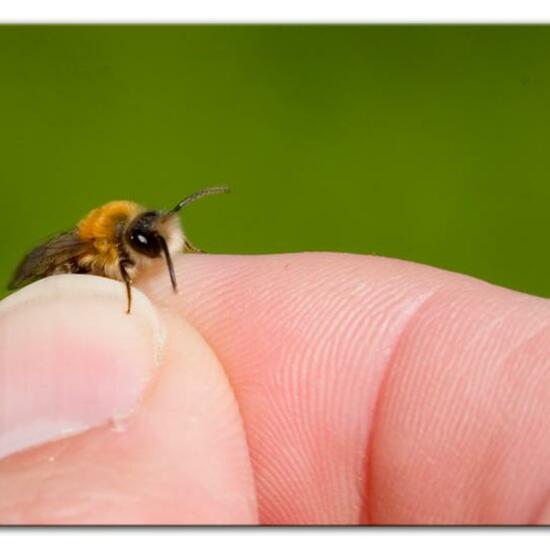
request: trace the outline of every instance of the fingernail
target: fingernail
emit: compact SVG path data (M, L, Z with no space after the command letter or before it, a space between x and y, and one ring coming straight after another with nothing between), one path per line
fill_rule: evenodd
M128 415L135 409L158 363L163 341L163 331L154 307L138 289L133 290L132 314L127 315L125 289L121 283L104 278L80 275L57 275L34 283L0 302L0 458L25 449L71 435Z

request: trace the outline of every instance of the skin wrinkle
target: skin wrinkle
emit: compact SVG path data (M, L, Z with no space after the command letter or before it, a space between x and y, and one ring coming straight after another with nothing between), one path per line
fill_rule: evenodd
M411 434L417 434L415 440L407 448L408 452L407 459L403 458L404 463L404 467L409 468L409 465L416 455L418 463L418 448L422 448L421 443L423 439L418 433L418 429L423 427L422 416L417 407L413 412L413 416L410 418ZM402 360L402 353L410 353L410 349L426 349L427 345L424 340L413 339L418 333L418 326L423 325L426 321L426 317L431 318L429 314L434 312L429 309L422 318L417 319L416 325L412 327L411 332L403 339L403 343L395 361ZM398 387L401 389L401 396L395 395L393 401L397 398L401 402L406 399L414 387L417 386L416 381L417 370L421 367L419 354L415 354L409 362L409 368L407 369L409 376L403 379ZM432 473L428 467L422 471L417 469L417 475L431 473L421 488L423 492L417 496L421 497L423 493L428 494L433 492L433 488L437 486L437 478L433 477L439 475L439 471L436 468ZM424 395L430 395L430 388L424 388ZM438 386L433 386L432 392L439 393ZM438 418L446 418L439 410ZM439 506L445 507L445 503L443 499L439 504ZM392 424L399 423L399 416ZM436 338L442 340L442 335L436 335ZM417 400L421 400L423 395L419 395ZM431 305L438 299L434 298ZM422 332L420 336L425 336ZM420 447L416 442L420 442ZM422 497L419 502L423 502ZM406 342L407 339L411 341ZM420 464L422 467L422 460Z
M544 387L543 380L547 378L550 368L549 364L543 371L534 369L524 375L524 366L520 361L526 357L530 348L540 340L547 342L550 338L550 326L547 322L529 335L514 349L510 350L502 360L502 379L509 384L503 386L505 393L501 392L495 396L502 405L496 409L503 427L513 424L514 418L506 404L510 404L515 411L514 404L521 408L523 417L527 419L532 417L536 412L537 403L535 399L524 399L524 392L520 389L534 387ZM496 467L505 468L508 455L514 450L511 444L501 444L497 436L492 435L493 446L501 449L501 453L493 452L496 456L492 467L486 469L491 472L492 476L481 480L482 484L480 492L484 510L491 509L487 504L488 498L484 492L491 492L491 483L492 477L498 478L499 471ZM528 443L537 441L537 432L540 428L540 424L546 425L546 420L541 420L538 426L530 423L522 434L522 438ZM538 483L533 481L523 485L522 490L526 498L538 489ZM525 458L527 467L529 459L533 462L532 467L537 469L538 465L534 451ZM534 511L527 523L532 523L537 516L538 505L535 501ZM499 489L498 484L492 492L498 494L492 499L497 505L500 500L498 496ZM536 501L544 502L547 497L546 491ZM528 365L537 364L532 358ZM490 514L485 513L488 518Z
M344 319L348 321L348 325L352 325L355 317L360 320L362 316L358 310L354 314L350 315L349 300L341 299L337 299L339 309L334 310L335 317L334 317L328 322L326 324L328 328L320 327L316 327L316 332L327 333L331 334L335 332L341 334L350 334L346 327L339 326L339 331L334 331L331 329L338 317L338 312L342 315ZM356 340L353 336L346 339L348 345L342 350L340 342L335 342L336 351L339 352L335 355L339 357L339 362L335 356L332 360L327 361L328 364L334 363L335 359L337 364L344 364L348 361L343 361L341 357L343 352L345 353L345 349L353 349L357 347L351 344ZM341 395L337 403L344 404L345 390L345 379L341 376L345 373L339 373L341 377L339 381L344 395ZM323 351L329 358L333 355L329 340L327 343L327 348ZM329 384L316 384L319 389L326 388ZM319 361L312 360L314 361L300 361L306 363L318 363ZM328 413L333 411L327 407L323 409ZM378 390L374 388L373 393L375 396ZM310 352L314 357L314 352ZM384 371L384 366L380 370ZM332 464L327 465L329 468ZM384 294L379 292L378 294Z
M440 288L435 288L431 293L427 294L411 313L394 342L393 348L386 363L376 392L372 411L371 424L368 432L363 471L365 471L365 477L364 492L365 496L360 513L361 523L372 524L374 520L371 510L371 500L369 497L370 490L373 485L372 454L375 448L376 430L375 428L378 415L380 414L380 406L382 402L385 388L388 382L394 361L403 342L405 337L418 318L422 316L424 310L428 308L430 303L437 298L437 294L443 290Z
M513 443L508 441L504 438L499 438L495 432L488 434L489 440L485 471L489 472L488 476L483 477L480 472L479 486L480 500L484 505L479 507L484 509L486 517L491 517L486 511L492 509L487 503L492 501L498 504L500 500L498 494L501 490L499 482L499 473L506 468L507 457L513 450ZM529 342L544 332L546 327L542 327L542 331L536 328L534 334L530 326L526 326L519 330L513 330L513 337L520 340L514 348L506 350L498 362L499 376L505 383L511 370L521 369L521 365L515 360L522 357L522 350L529 346ZM513 426L514 418L509 418L509 408L505 405L510 404L513 409L518 410L513 406L522 404L512 401L515 397L521 399L518 393L518 385L509 385L503 384L498 386L492 401L500 403L495 412L495 421L500 431L505 432L509 430L509 426ZM512 317L517 312L513 309L497 317L498 322L490 324L491 328L500 330L503 318ZM529 434L535 431L535 426L528 423L526 432L522 433L522 437L525 441L529 441ZM522 407L521 416L527 419L531 416L529 407ZM530 492L526 483L522 490L526 497ZM528 405L532 405L532 400L528 400ZM529 382L525 379L519 382ZM540 372L533 371L540 376ZM491 493L494 497L490 498Z
M391 368L392 358L403 336L427 303L431 300L437 289L421 294L419 298L415 300L412 307L408 306L411 311L407 312L408 318L398 320L404 324L397 336L393 336L390 343L387 347L386 351L388 358L385 363L379 369L381 373L378 384L373 392L373 404L371 410L368 434L366 440L363 471L366 471L365 480L362 486L363 490L360 492L364 495L362 507L359 510L359 518L368 523L370 519L368 494L371 480L370 475L369 459L372 447L371 437L376 420L376 415L377 405L380 400L379 396L387 377L388 372ZM390 300L386 298L386 302L385 306L388 307L388 302L394 302L396 305L403 301L403 296L397 296ZM388 323L387 315L383 320Z
M306 283L302 278L298 285L304 293L306 297L311 297L311 300L306 299L306 304L310 302L310 307L306 307L307 311L311 309L311 302L318 304L319 290L317 298L314 293L305 291L304 284L309 284L312 280L316 289L321 289L321 302L325 301L323 307L334 308L331 303L335 300L339 305L338 311L343 309L349 313L350 308L350 301L348 297L351 294L353 298L351 302L356 304L355 308L351 308L352 310L358 308L363 308L366 301L370 307L367 316L359 315L358 319L365 318L365 329L369 330L369 325L375 329L374 336L369 336L368 345L361 353L365 358L365 353L369 353L380 351L385 354L389 354L393 348L393 344L389 346L388 339L393 340L397 334L392 334L392 330L402 322L402 318L398 320L400 313L402 316L403 310L398 306L403 299L411 301L418 301L418 297L411 294L415 288L422 289L430 288L431 293L434 284L431 277L422 276L414 285L408 285L404 292L402 290L398 291L389 287L380 286L382 282L379 275L375 274L374 280L370 277L365 279L363 273L364 268L368 266L368 262L358 262L357 257L349 256L350 263L355 265L350 269L350 265L343 266L339 265L335 273L340 274L338 278L344 281L351 280L351 288L350 283L346 283L344 288L339 284L330 283L331 293L338 295L329 300L327 294L331 295L327 290L323 291L326 288L319 284L320 280L327 277L321 276L313 278L310 276L306 278ZM263 286L263 277L260 276L261 284L259 280L254 286L255 280L248 282L250 275L243 272L243 269L234 271L234 266L229 263L229 269L221 269L228 280L228 287L224 288L223 282L218 274L214 274L211 283L216 292L221 292L222 296L209 296L211 303L204 304L204 311L197 310L189 303L190 307L185 307L185 313L203 333L210 334L212 328L211 323L216 321L210 317L217 311L225 311L224 304L228 303L228 297L232 292L231 288L233 284L230 280L234 281L235 277L240 277L246 281L243 285L246 290L245 292L250 296L244 299L249 300L254 298L256 288L262 288L264 300L271 304L276 300L277 292L271 292L276 295L269 297L265 292L265 286ZM330 277L335 277L332 268L334 260L338 260L342 257L335 255L303 255L301 256L291 256L293 263L298 267L292 268L287 268L285 275L285 280L289 277L294 277L290 280L295 281L296 273L300 274L301 265L304 257L313 258L317 261L322 260L321 266L317 272L322 275L327 267L328 273ZM356 334L352 334L352 340L351 342L348 334L340 344L340 350L353 349L351 348L356 347L359 342L359 348L362 348L362 342L364 331L358 329ZM285 295L279 302L274 302L278 304L275 308L275 311L265 308L272 316L272 322L269 326L275 325L277 330L281 330L281 327L273 320L278 318L277 310L286 307L286 300L290 300L291 306L295 306L292 296ZM373 376L379 376L380 369L384 368L382 363L376 366L376 371L371 371L363 383L369 383L365 388L372 390L369 393L369 400L372 393L376 394L372 385L373 381ZM270 468L269 464L270 460L264 456L259 462L264 466L258 470L259 463L253 458L256 468L256 472L260 481L268 472L264 470L263 474L261 473L263 469ZM380 313L382 319L387 316L388 302L390 302L390 307L391 313L389 319L393 316L394 321L386 323L383 322L372 324L378 314L370 311L373 307L376 311L385 312L384 314ZM334 323L328 323L323 331L317 327L316 334L316 338L319 339L319 330L326 335L327 330L330 334L342 334L338 329L335 333ZM292 359L303 367L304 357L300 357L300 353L305 353L303 349L300 351L300 346L296 349L293 349L293 355ZM252 264L258 263L260 264L265 263L272 264L274 260L267 258L247 258L246 261ZM259 444L258 438L254 436L257 430L249 430L249 441L253 446ZM214 340L210 339L213 344L221 345L219 344L228 337L222 332L222 337ZM395 276L389 277L399 289L399 280L402 280L402 276ZM323 350L322 355L326 357L334 356L329 347ZM391 263L391 261L386 261L377 258L374 263L377 264ZM350 448L351 456L348 452L348 462L351 458L350 466L354 461L353 456L354 452ZM271 494L271 499L288 497L288 495L280 494L277 498L275 494ZM271 277L269 286L277 290L277 286ZM239 380L243 380L237 373L236 377L231 379L234 384ZM360 476L360 472L364 471L361 467L361 460L357 465L358 470L357 475ZM287 375L292 369L291 365L287 365L284 371ZM227 358L228 360L226 364L230 364L234 360L230 354ZM320 374L320 371L315 371L316 379L311 381L317 383L317 378ZM357 381L349 387L358 390ZM369 281L365 292L361 286L364 285L365 281ZM425 269L421 267L413 266L414 270L421 271ZM237 387L236 392L240 401L239 388L242 392L242 388ZM221 331L228 330L221 327L219 321L216 327L220 326ZM301 422L306 420L300 417L296 421ZM227 258L222 258L222 263L228 262ZM199 278L199 285L204 286L203 282ZM274 362L278 363L281 359L281 356ZM414 307L420 307L421 304L414 304ZM367 443L363 443L362 446L364 450ZM336 479L331 479L331 483L335 483ZM422 296L422 301L429 298ZM234 374L230 368L230 376ZM358 496L362 490L358 488ZM289 287L294 288L294 282ZM318 364L318 358L313 361ZM294 308L295 314L299 311ZM377 297L371 302L373 296ZM247 411L245 411L245 423L246 421L246 415ZM372 410L369 405L367 410ZM211 304L216 302L218 306ZM411 313L407 312L407 318ZM336 335L332 337L336 341ZM308 369L302 369L302 373ZM360 416L364 417L358 410ZM313 308L314 313L317 308ZM309 364L309 359L305 361ZM352 359L355 363L357 359ZM340 389L345 390L345 386ZM199 305L202 309L203 304ZM346 427L349 431L350 426ZM254 273L256 270L250 270ZM306 452L310 453L311 449ZM199 260L203 261L203 257ZM357 322L361 325L361 321ZM354 445L358 445L357 441ZM220 303L217 302L220 298ZM305 335L301 334L302 338ZM357 398L361 397L358 394ZM278 404L275 401L275 406ZM354 466L353 471L356 471ZM361 482L361 487L364 485ZM285 341L283 337L281 340ZM286 395L288 399L288 394L284 394ZM265 318L269 321L268 317ZM158 294L158 289L156 293ZM252 455L257 454L257 452Z
M503 364L509 360L511 353L524 357L518 350L533 331L535 327L530 323L532 316L536 317L538 325L544 316L538 314L547 307L543 301L533 301L530 309L517 307L518 296L509 291L494 289L486 302L490 303L500 296L512 298L500 302L500 308L486 307L483 303L478 306L474 302L473 307L468 305L475 296L471 296L455 299L455 309L460 311L460 315L437 307L430 324L420 321L410 339L405 346L409 348L407 357L401 356L401 369L397 389L393 393L393 404L403 401L398 391L414 392L415 388L422 390L429 395L448 395L444 403L457 405L455 396L469 395L468 385L472 386L472 375L477 374L483 377L474 385L481 388L481 392L472 396L474 406L481 409L477 416L471 406L464 403L464 416L467 420L467 424L459 423L448 427L452 432L437 434L438 429L434 420L444 418L460 419L462 415L454 415L438 410L429 424L426 436L420 436L412 418L403 429L413 432L422 441L435 438L445 442L452 433L456 434L455 443L464 439L465 449L471 448L472 442L483 446L477 450L478 461L485 454L488 461L485 466L471 471L475 478L468 474L469 465L463 470L447 472L447 478L450 479L451 472L457 476L457 499L463 499L465 516L461 516L462 520L473 521L479 520L494 521L497 515L486 515L483 519L474 513L474 509L480 509L479 503L472 500L475 494L480 498L479 481L483 479L491 484L489 475L498 480L501 475L514 470L512 463L507 464L507 469L499 473L495 471L494 453L507 456L498 452L487 438L510 442L505 433L499 434L494 431L499 424L495 419L495 409L508 410L510 404L502 394L502 389L521 393L516 385L513 389L502 383ZM453 377L454 386L428 389L429 377L420 385L414 379L406 380L407 372L411 372L420 363L427 353L435 353L438 361L441 365L440 372L453 371L456 367L454 363L445 369L442 351L433 347L434 339L448 347L450 341L457 340L452 346L459 364L465 364L467 376L463 380ZM390 410L385 410L386 420L384 426L386 430L399 423L399 418L393 422L389 420ZM439 324L438 318L446 319L442 332L431 333L431 328ZM412 520L422 517L418 498L414 501L417 505L416 514L408 516ZM454 516L443 513L440 517L432 516L433 521L448 520ZM501 509L507 495L497 487ZM498 392L493 399L483 388ZM428 364L425 373L437 374ZM438 375L439 385L449 380ZM508 413L516 421L517 409ZM489 316L487 324L480 315L482 312ZM458 327L461 332L465 326L467 331L463 334L455 332ZM476 365L487 365L487 368L475 369ZM498 322L492 322L491 315L497 316ZM442 457L441 452L444 448L439 447L439 461ZM473 339L477 339L477 347L472 346ZM432 514L436 507L432 497ZM526 365L533 366L533 361L529 360ZM391 503L395 506L395 498L390 498ZM489 345L494 342L498 343L495 348ZM523 420L517 417L517 426ZM422 400L422 395L418 395L417 402ZM518 301L525 302L524 298L520 296ZM462 439L460 435L461 430L465 430ZM509 431L507 423L502 426ZM502 323L503 318L507 318L507 323ZM410 444L409 451L415 452ZM522 462L526 459L517 456ZM487 431L485 435L479 429ZM384 429L378 422L379 429ZM482 448L487 448L488 455ZM418 405L414 410L420 411ZM431 516L424 515L425 520ZM472 440L472 432L476 438ZM532 425L528 422L527 429ZM433 342L431 346L425 343ZM460 350L458 356L455 350ZM406 514L400 517L407 518ZM444 304L448 307L448 301ZM480 350L484 355L480 356Z

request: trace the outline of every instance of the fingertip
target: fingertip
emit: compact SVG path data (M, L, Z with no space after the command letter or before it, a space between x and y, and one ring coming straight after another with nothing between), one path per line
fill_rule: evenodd
M60 275L43 279L11 295L0 303L0 377L2 381L2 407L0 411L0 458L39 444L89 429L117 416L125 416L133 410L159 362L164 339L164 332L155 308L139 290L135 290L132 314L126 316L125 291L120 283L104 278L80 275Z
M136 410L126 418L104 423L97 428L20 453L13 454L0 462L0 523L79 524L248 524L257 522L255 491L242 420L231 388L216 355L197 331L183 319L162 310L159 314L167 337L158 374L145 393ZM89 398L99 399L98 393Z

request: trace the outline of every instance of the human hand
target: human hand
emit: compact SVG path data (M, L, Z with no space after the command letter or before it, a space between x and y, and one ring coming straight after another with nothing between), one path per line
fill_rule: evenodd
M0 498L0 523L202 523L333 524L550 523L550 450L550 307L547 301L494 286L463 276L397 260L341 254L304 254L248 257L188 255L175 260L180 292L174 296L163 266L147 275L139 285L152 302L135 290L133 315L125 315L125 294L121 283L90 276L66 275L47 278L6 299L0 306Z

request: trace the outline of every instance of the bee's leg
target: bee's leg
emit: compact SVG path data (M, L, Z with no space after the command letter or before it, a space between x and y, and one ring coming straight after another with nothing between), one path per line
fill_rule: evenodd
M122 261L119 263L119 267L122 278L126 286L127 296L127 309L126 314L130 314L131 311L132 301L131 285L133 281L130 276L126 269L126 266L129 265L128 262Z
M193 245L190 241L186 239L184 243L184 250L183 248L184 253L204 253L204 251L200 249Z

